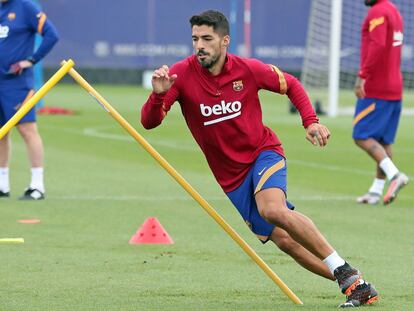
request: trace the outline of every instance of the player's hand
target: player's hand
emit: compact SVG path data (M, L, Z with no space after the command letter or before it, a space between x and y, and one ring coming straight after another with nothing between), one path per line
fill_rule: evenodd
M18 75L22 74L23 70L27 68L29 68L33 66L33 63L27 60L22 60L11 65L8 72L9 74Z
M360 98L365 98L366 94L365 93L365 87L364 89L365 83L365 79L363 79L359 77L357 77L354 88L354 92L357 97Z
M306 139L316 146L318 145L322 147L326 145L331 134L330 133L329 129L325 126L321 124L317 123L313 123L306 128Z
M163 65L163 66L155 70L152 76L152 83L153 91L158 94L166 92L169 90L177 77L176 73L170 76L169 75L169 69L167 65Z

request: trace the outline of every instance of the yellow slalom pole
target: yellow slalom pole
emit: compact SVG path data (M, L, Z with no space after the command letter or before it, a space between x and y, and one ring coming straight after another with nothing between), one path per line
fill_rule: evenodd
M3 244L22 244L24 243L24 239L22 238L0 238L0 245Z
M11 129L14 126L32 109L41 98L63 78L74 65L74 63L72 60L68 60L33 96L26 102L4 126L0 128L0 139L2 139Z
M83 77L72 68L68 72L74 79L78 83L94 98L98 101L111 116L149 153L201 206L227 233L256 263L280 288L294 303L302 305L303 303L261 258L238 234L215 210L163 157L115 110Z

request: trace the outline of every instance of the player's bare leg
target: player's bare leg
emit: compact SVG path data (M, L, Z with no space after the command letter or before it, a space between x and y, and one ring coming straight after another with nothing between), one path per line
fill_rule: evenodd
M24 194L20 199L32 199L36 200L43 199L45 190L44 188L43 175L43 164L44 154L43 143L39 133L35 122L25 122L27 123L22 123L17 126L18 130L23 138L25 142L27 150L29 160L31 167L32 177L31 182L29 186L26 190Z
M384 159L388 156L384 148L380 143L375 140L371 138L364 140L355 140L355 144L362 149L368 153L368 155L372 157L378 164Z
M380 167L379 164L381 160L387 157L387 154L383 146L373 139L367 140L355 140L355 142L358 146L369 154L373 158L376 163L377 168L376 177L373 182L367 193L366 193L356 199L357 203L374 205L379 203L381 199L386 180L385 181L386 176Z
M389 157L392 159L393 158L393 154L392 145L390 144L382 144L382 145L388 156Z
M299 264L306 269L318 275L331 280L335 281L336 279L333 275L328 268L325 263L302 246L290 237L288 233L284 230L278 227L275 227L270 238L282 251L289 255Z
M9 161L11 153L11 142L9 133L7 133L0 141L0 197L9 197L10 188L9 181Z
M302 214L288 209L286 204L285 193L281 190L277 188L270 188L259 191L255 197L260 215L267 221L286 231L289 235L292 238L309 252L313 254L314 258L318 259L326 265L330 273L334 275L343 294L347 296L346 303L340 306L345 306L351 302L356 302L360 305L365 304L370 304L378 299L378 294L373 286L363 280L358 270L352 267L347 263L337 254L310 219ZM286 247L293 255L292 257L301 261L297 261L310 270L320 275L327 274L313 259L303 261L301 258L305 253L299 248L293 250L295 246Z
M28 122L17 125L17 128L23 139L25 143L27 148L28 156L31 167L43 167L43 160L44 154L43 147L43 143L39 133L35 122Z
M377 167L376 178L379 179L384 180L386 179L386 175L379 165L379 163L377 163ZM385 151L388 157L392 160L392 154L393 156L392 149L392 145L389 145L381 144Z
M7 133L0 141L0 167L8 167L11 150L11 146L10 133Z
M288 232L291 237L297 242L304 247L318 258L322 260L331 254L334 250L309 218L302 214L288 209L286 205L285 193L281 189L275 188L270 188L259 191L255 196L255 197L260 215L267 221Z
M389 186L383 200L384 204L388 204L392 202L396 197L398 193L404 186L408 184L409 179L404 173L400 172L394 164L391 159L392 155L392 149L391 145L383 145L373 139L367 139L365 140L355 140L355 142L359 147L367 152L376 162L379 169L377 169L377 176L382 176L380 169L385 174L387 178L390 182ZM367 199L370 200L375 200L374 196ZM368 202L359 202L362 203L367 203L372 204ZM370 196L369 192L366 196Z

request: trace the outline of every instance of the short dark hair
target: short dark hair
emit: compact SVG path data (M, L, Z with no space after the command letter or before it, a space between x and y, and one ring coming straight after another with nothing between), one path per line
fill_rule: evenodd
M222 36L229 35L229 24L227 19L224 14L218 11L213 10L209 10L196 15L192 16L189 21L192 27L195 25L199 26L203 25L212 26L215 32Z

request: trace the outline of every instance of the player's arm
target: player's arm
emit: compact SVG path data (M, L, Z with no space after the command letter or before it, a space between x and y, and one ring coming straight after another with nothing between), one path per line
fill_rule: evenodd
M307 93L299 81L294 76L282 71L274 65L268 65L256 60L252 60L249 65L257 84L258 89L264 89L288 96L293 105L296 107L300 114L304 128L306 129L306 139L315 145L325 146L330 136L330 132L324 125L320 124Z
M36 19L35 24L37 24L36 28L38 33L42 36L42 41L40 45L33 55L29 59L32 63L36 63L45 57L52 49L59 39L58 33L54 25L50 21L47 17L45 13L41 12L36 15Z
M31 29L35 32L39 33L42 37L42 41L40 45L33 55L30 55L27 59L21 60L11 65L9 71L10 74L18 75L22 73L24 69L32 67L36 63L38 62L46 56L57 42L59 38L58 34L54 26L47 18L46 14L40 11L34 4L30 2L25 2L25 16L27 20L27 23Z
M322 147L326 145L330 137L330 133L329 129L325 126L319 123L319 120L315 112L307 93L298 79L287 73L281 72L286 80L287 87L286 94L292 103L297 109L301 115L302 123L306 130L306 139L314 145L316 146L318 145Z
M156 127L161 123L172 105L178 97L178 90L172 86L177 78L177 74L173 74L170 76L169 66L165 65L155 70L152 76L152 85L153 91L141 109L141 122L145 129L150 129Z
M372 72L377 66L380 66L382 58L383 53L386 48L387 28L387 20L383 14L379 14L374 12L368 16L369 24L368 28L369 36L369 42L367 46L367 53L365 58L361 61L361 65L355 85L354 90L355 93L358 98L365 98L365 92L364 88L365 80Z

